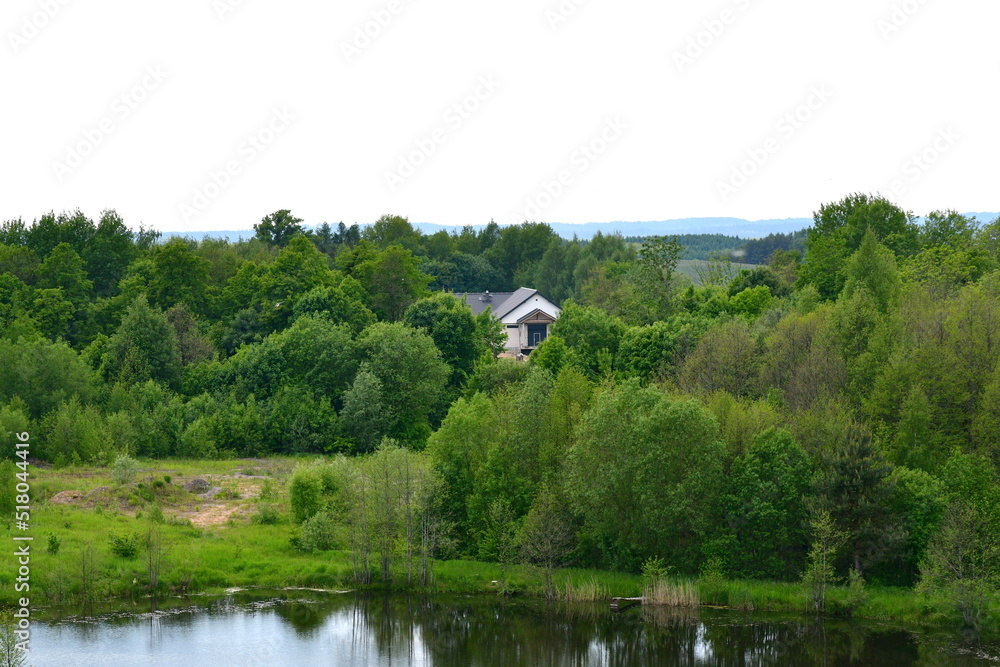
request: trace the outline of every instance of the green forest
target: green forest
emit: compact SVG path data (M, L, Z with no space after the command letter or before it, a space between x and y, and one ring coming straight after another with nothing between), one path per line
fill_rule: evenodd
M161 239L153 229L134 231L112 210L93 220L78 212L4 222L0 233L0 432L31 434L31 456L56 468L86 465L120 469L132 460L300 457L289 485L287 514L296 531L293 545L310 552L347 547L357 582L408 581L435 558L534 564L548 572L567 566L626 572L805 582L816 592L833 582L904 587L948 596L967 623L980 624L997 596L1000 566L1000 219L983 226L950 210L919 218L879 196L856 194L819 206L809 231L752 245L760 265L739 270L720 252L699 263L696 282L677 271L686 247L674 238L627 239L600 234L588 241L562 239L541 222L424 235L401 216L385 216L369 226L307 228L287 209L263 217L248 241ZM488 311L478 317L450 292L511 290L531 286L564 309L548 338L525 362L502 358L504 327ZM12 479L17 458L10 444L1 473ZM5 516L13 516L13 490L0 494Z

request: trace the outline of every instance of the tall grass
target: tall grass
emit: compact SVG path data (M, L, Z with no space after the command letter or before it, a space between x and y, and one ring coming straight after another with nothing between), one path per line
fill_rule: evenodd
M571 581L567 580L561 597L566 601L575 602L595 602L609 599L611 596L608 587L603 583L598 580L596 576L591 576L579 584L575 584Z
M677 581L664 577L657 577L646 583L643 594L646 604L663 605L677 607L697 607L701 605L700 593L694 582L686 580Z

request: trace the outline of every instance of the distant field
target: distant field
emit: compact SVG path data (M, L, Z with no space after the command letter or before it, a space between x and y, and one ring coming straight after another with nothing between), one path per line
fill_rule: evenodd
M699 271L704 272L708 266L708 260L691 260L683 259L678 262L677 270L681 273L686 276L696 285L700 285L701 281ZM731 263L733 277L741 270L745 268L750 270L757 265L736 263Z

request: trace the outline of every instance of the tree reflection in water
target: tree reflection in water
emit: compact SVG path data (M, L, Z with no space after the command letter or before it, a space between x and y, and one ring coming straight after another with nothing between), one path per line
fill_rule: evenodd
M612 614L606 605L560 604L498 599L419 598L398 596L359 596L352 611L354 634L392 664L479 665L649 665L653 664L742 666L759 665L922 664L933 652L922 651L915 636L909 632L835 621L817 621L803 617L756 614L751 615L709 610L644 607L621 614Z
M146 601L85 618L73 614L38 625L39 664L168 664L182 654L186 665L216 664L220 653L230 656L231 664L252 665L306 664L427 665L623 666L640 665L919 665L923 666L991 664L978 637L964 637L956 632L900 629L889 626L755 612L751 614L706 608L637 607L623 613L612 613L607 604L553 603L533 599L486 597L327 594L307 591L245 591L200 604L188 599L162 600L159 608ZM998 644L991 640L985 651L996 656Z

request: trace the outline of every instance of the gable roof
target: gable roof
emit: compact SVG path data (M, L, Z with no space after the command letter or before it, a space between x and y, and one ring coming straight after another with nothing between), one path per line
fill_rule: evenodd
M537 290L521 287L513 293L500 305L494 308L494 314L498 319L502 319L537 293Z
M500 320L537 294L538 290L522 287L514 292L455 293L455 296L466 303L472 310L474 315L478 315L485 311L487 307L492 307L492 314Z
M472 310L474 315L478 315L485 311L488 307L492 307L495 316L497 310L513 293L511 292L487 292L483 293L457 293L453 296L465 302Z

